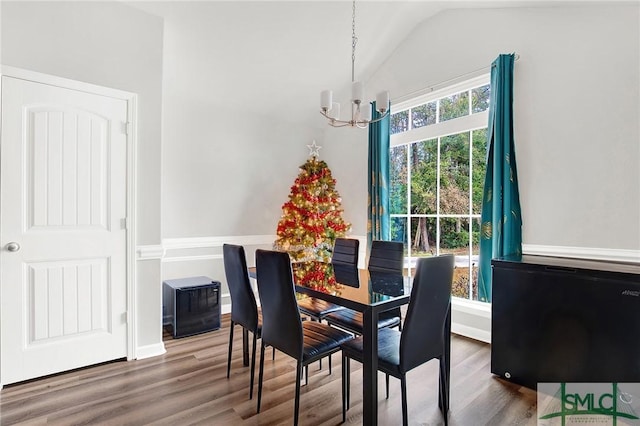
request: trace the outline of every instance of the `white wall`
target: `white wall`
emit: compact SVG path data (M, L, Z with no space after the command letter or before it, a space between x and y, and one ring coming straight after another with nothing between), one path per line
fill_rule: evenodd
M387 88L397 98L487 66L501 53L517 52L521 57L515 64L514 89L515 139L523 219L523 243L530 245L632 250L637 253L640 248L640 150L639 127L640 105L640 9L636 3L625 6L583 4L570 7L483 9L466 9L445 11L419 25L395 51L366 85L373 91ZM334 173L343 181L366 182L366 132L357 136L362 146L349 152L360 166L334 167ZM366 192L357 184L343 189L343 198L358 208L352 220L357 230L366 229L366 202ZM326 131L325 140L329 162L342 163L343 153L334 131Z
M322 132L285 121L287 112L282 110L281 119L249 114L230 99L227 104L217 97L220 91L215 88L224 84L226 70L224 62L219 64L219 75L198 68L185 66L201 53L195 40L207 35L206 28L197 25L187 26L167 21L165 26L163 98L162 231L163 238L201 237L207 236L274 234L281 214L281 206L287 199L289 189L298 173L298 166L304 163L309 153L307 147L315 138L321 143ZM260 87L249 81L237 90L261 91ZM274 115L265 104L265 111Z
M163 24L161 19L117 2L12 2L2 1L0 63L16 67L131 92L138 93L138 106L137 221L136 245L160 244L160 150ZM137 308L138 346L147 348L162 345L162 331L160 325L160 261L156 259L138 262L137 283L139 304Z

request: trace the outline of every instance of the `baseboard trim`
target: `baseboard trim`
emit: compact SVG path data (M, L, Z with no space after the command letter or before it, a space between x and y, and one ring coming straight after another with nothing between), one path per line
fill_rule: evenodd
M472 300L468 300L455 297L452 300L452 332L470 338L488 343L490 343L491 339L490 321L491 317L491 304ZM484 324L489 324L489 329L484 328ZM466 321L459 322L461 318L466 319ZM464 315L456 315L460 313Z
M164 343L160 342L160 343L138 347L136 353L136 359L139 360L153 357L165 354L166 350Z
M461 324L452 323L451 329L452 333L456 334L486 343L491 343L491 332L477 328L468 326Z

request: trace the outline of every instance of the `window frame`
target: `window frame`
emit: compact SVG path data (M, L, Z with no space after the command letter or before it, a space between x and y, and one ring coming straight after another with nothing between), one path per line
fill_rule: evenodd
M473 221L480 218L480 213L473 214L473 192L472 188L473 166L473 131L488 127L489 110L473 113L473 103L471 93L473 89L490 84L490 74L486 73L439 89L430 91L403 101L392 104L390 114L396 114L408 110L407 130L390 135L390 149L406 144L407 186L405 213L401 214L390 214L391 219L398 218L404 218L406 225L407 257L410 274L418 257L413 257L411 243L412 239L411 224L412 219L422 217L436 219L436 255L440 255L441 233L440 219L457 218L468 219L467 227L469 232L468 253L469 285L467 298L453 296L460 300L477 301L477 294L473 295L473 269L478 267L478 263L473 261ZM446 214L440 213L440 187L441 171L439 166L441 159L441 139L447 136L460 133L469 133L469 201L468 214ZM411 196L411 153L410 144L437 139L437 161L436 180L437 184L436 199L436 214L411 214L412 203ZM412 128L413 122L410 109L457 94L465 91L469 92L469 114L464 116L439 122L439 101L436 105L436 123L417 128Z

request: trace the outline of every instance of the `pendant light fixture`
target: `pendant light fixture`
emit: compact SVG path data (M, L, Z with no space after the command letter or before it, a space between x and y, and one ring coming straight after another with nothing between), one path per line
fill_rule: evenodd
M340 119L340 104L333 101L332 90L325 90L321 92L320 113L329 120L329 124L334 127L343 127L348 126L352 127L365 128L370 124L381 120L389 114L389 95L388 91L379 92L376 98L376 110L381 116L372 120L371 104L363 100L364 96L364 87L362 82L355 80L355 55L357 40L355 26L356 8L353 0L352 27L352 57L351 78L352 82L351 87L351 119Z

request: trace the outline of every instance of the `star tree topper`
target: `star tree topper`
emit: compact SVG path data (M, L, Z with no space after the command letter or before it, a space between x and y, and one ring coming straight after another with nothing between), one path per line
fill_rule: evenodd
M317 158L319 157L319 151L322 147L317 145L315 139L312 144L306 146L308 147L310 151L309 156Z

